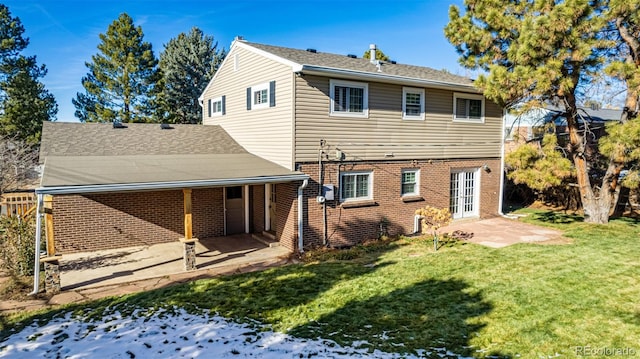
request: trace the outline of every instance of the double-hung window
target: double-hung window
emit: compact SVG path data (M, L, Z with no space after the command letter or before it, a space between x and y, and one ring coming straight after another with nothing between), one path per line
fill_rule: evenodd
M475 122L484 122L484 97L480 95L458 93L454 93L454 120L458 121Z
M330 92L331 104L330 115L344 116L367 117L368 115L368 84L348 81L330 80Z
M409 88L405 87L403 90L403 119L408 120L424 120L425 116L425 93L424 89L413 88Z
M419 196L419 169L407 169L402 171L401 180L402 181L401 186L401 196Z
M222 97L212 98L214 99L209 99L208 104L208 113L209 117L216 116L220 116L225 114L225 96L220 96Z
M340 174L340 195L342 201L369 200L373 198L372 193L372 182L373 176L372 172L345 172Z

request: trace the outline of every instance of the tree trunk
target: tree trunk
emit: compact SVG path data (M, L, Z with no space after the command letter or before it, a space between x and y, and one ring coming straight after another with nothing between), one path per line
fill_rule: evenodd
M569 153L575 167L578 185L585 218L585 222L596 223L607 223L609 214L609 206L606 207L605 216L601 208L600 199L595 196L591 183L589 175L589 166L586 156L586 144L583 136L579 131L579 127L577 119L577 107L574 95L569 95L565 97L566 102L565 105L566 111L567 127L569 134L570 144Z
M603 204L601 200L594 200L583 204L585 220L584 221L588 223L603 224L607 224L609 219L610 207Z

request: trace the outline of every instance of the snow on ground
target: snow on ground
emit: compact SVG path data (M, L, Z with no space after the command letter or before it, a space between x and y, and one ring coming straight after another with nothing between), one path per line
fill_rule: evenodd
M35 323L12 335L0 344L0 358L167 358L302 358L316 357L323 358L419 358L433 353L429 351L419 351L420 356L383 352L376 350L370 353L367 348L370 344L361 340L353 346L341 346L331 340L317 339L313 340L297 338L253 325L236 323L205 311L197 316L180 309L173 312L159 310L147 315L139 310L128 316L124 316L119 313L105 315L101 321L93 321L67 313L64 317L56 318L42 325ZM439 347L433 354L450 357L455 355Z

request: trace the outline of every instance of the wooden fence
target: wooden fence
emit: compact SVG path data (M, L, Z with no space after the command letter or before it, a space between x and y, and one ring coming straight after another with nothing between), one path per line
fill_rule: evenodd
M37 203L37 198L35 193L29 192L23 192L21 193L6 193L2 195L0 199L1 213L2 215L6 215L10 217L15 216L21 216L26 215L31 212L33 207L34 209Z

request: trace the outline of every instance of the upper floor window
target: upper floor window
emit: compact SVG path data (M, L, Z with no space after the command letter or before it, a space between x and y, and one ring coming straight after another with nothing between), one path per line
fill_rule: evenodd
M262 89L254 90L253 93L253 105L257 108L259 104L260 105L265 104L268 102L268 92L267 88L260 88Z
M370 172L345 172L340 174L340 196L342 201L365 200L372 199L372 180L373 174Z
M221 97L214 98L208 100L208 113L209 117L216 116L220 116L225 114L225 96L221 96Z
M484 122L484 98L482 95L478 95L458 93L454 93L454 120L472 122Z
M247 110L257 109L275 106L275 80L270 82L261 84L251 87L247 88Z
M401 195L404 196L415 196L419 195L419 169L407 169L402 171L402 175L401 178L402 182Z
M368 117L368 83L363 83L346 81L330 80L330 93L331 103L330 114L335 115L345 116Z
M424 120L425 114L425 93L424 89L413 88L409 88L405 87L403 90L403 119L412 120Z

